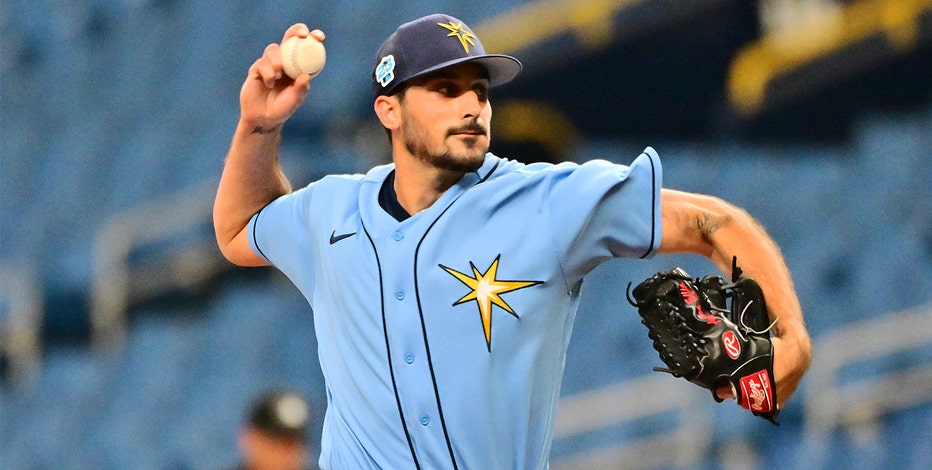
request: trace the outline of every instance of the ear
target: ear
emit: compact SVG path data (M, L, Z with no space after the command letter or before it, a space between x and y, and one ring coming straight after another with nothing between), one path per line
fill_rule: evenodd
M400 128L401 124L401 109L399 100L394 96L386 96L382 95L377 97L374 103L374 110L382 125L387 129L392 130Z

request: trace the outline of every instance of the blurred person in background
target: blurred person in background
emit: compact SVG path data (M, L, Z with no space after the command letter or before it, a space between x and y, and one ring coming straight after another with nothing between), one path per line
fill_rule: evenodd
M308 424L310 420L310 408L306 400L297 393L289 390L272 390L261 395L252 404L238 434L237 445L242 459L235 470L309 470L313 468L308 433Z

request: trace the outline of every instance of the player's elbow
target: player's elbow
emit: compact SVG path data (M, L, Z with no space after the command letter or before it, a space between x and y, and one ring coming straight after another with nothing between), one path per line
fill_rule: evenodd
M237 265L241 266L239 258L234 250L230 248L229 244L222 241L218 238L217 243L220 252L225 259L231 263Z
M269 263L254 253L249 243L245 230L244 230L232 236L226 236L219 231L216 233L217 243L220 251L224 258L233 264L244 267L257 266L267 266Z
M226 246L221 246L220 250L224 257L226 259L233 264L242 267L249 267L266 266L270 263L250 252L246 252Z

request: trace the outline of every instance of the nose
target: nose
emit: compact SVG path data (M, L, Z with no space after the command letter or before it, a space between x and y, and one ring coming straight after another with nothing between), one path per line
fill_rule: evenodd
M487 106L487 102L480 98L478 92L471 90L461 94L458 100L462 113L463 118L477 118L481 113L483 109Z

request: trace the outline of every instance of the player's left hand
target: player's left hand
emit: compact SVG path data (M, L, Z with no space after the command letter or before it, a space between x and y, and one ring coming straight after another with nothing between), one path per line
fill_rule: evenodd
M774 423L779 410L776 397L778 387L774 372L774 352L770 335L773 324L769 322L766 304L760 286L752 279L740 276L740 270L735 265L732 283L714 275L695 280L680 268L658 273L639 284L632 292L635 305L666 368L654 368L683 378L710 390L717 401L732 397L743 407ZM726 303L730 298L730 309Z

